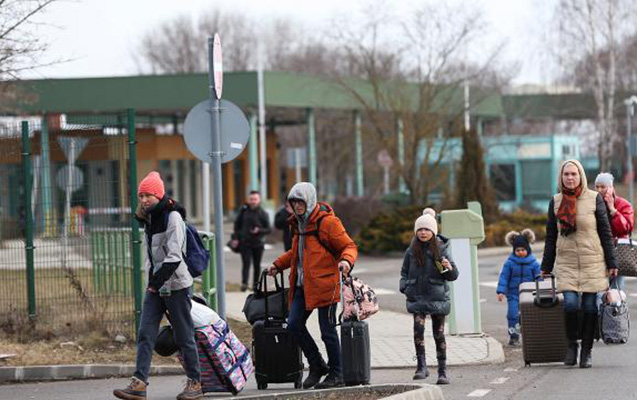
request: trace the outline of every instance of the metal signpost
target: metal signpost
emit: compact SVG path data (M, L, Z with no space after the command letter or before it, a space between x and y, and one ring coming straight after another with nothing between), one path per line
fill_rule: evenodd
M71 220L71 199L72 193L80 189L83 184L83 174L81 170L75 166L75 162L88 142L88 138L70 137L58 137L59 144L67 158L67 165L62 168L57 174L56 179L59 188L65 191L65 214L63 236L62 268L67 268L68 258L68 239Z
M634 205L634 179L632 159L633 156L632 151L632 118L634 114L634 107L637 102L637 96L632 96L624 101L627 108L627 140L627 173L629 180L629 202Z
M378 161L379 165L383 168L384 176L383 183L384 181L384 194L387 195L390 193L390 170L393 165L393 161L389 153L385 148L378 153Z
M218 297L217 312L224 320L226 316L225 297L225 280L223 218L223 212L222 177L221 164L229 162L238 156L244 149L250 136L250 124L241 109L229 101L221 100L223 77L221 45L219 35L215 34L214 38L208 38L209 68L209 92L210 98L198 104L189 111L184 124L184 136L187 147L196 157L212 166L212 173L215 231L216 259L217 273L216 292Z

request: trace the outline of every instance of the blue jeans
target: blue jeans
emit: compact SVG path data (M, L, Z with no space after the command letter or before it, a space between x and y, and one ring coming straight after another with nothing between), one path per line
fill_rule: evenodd
M162 297L157 293L146 292L143 305L138 336L136 366L134 376L147 383L154 348L160 323L166 310L168 310L175 340L184 359L187 378L200 382L199 360L194 335L194 326L190 312L192 307L190 297L190 287L179 290L172 291L170 296Z
M596 302L597 298L597 293L580 293L573 291L563 291L564 301L564 312L577 312L581 308L584 313L591 314L597 314L598 311Z
M293 300L288 318L288 328L297 338L301 348L311 368L320 365L322 358L316 343L307 330L306 323L313 310L306 310L305 306L304 291L302 287L296 287ZM328 363L331 374L342 376L341 353L339 338L337 334L336 328L330 320L330 315L335 319L337 304L318 308L319 315L318 315L321 334L321 338L325 344L328 355Z

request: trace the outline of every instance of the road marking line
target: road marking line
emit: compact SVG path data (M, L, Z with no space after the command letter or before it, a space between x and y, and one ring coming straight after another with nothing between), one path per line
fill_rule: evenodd
M498 284L498 281L488 281L484 282L480 282L480 286L484 286L488 287L497 288Z
M492 384L497 385L505 383L508 379L509 381L509 377L502 377L495 379L489 383Z
M380 288L377 288L373 290L376 295L389 295L396 294L397 292L392 290Z
M511 367L504 369L504 372L516 372L519 370L515 368L509 368Z
M491 391L491 389L477 389L467 395L467 397L483 397Z

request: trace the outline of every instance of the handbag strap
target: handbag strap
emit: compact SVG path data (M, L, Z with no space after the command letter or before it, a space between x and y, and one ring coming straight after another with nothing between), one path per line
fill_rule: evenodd
M265 320L267 321L269 318L269 303L268 299L267 278L267 270L262 270L259 281L259 290L261 290L264 295L265 299ZM285 314L286 305L285 302L285 288L283 271L280 271L274 278L276 290L282 292L283 294L281 297L282 314ZM281 283L278 282L277 278L280 274Z
M621 286L619 282L619 280L617 276L616 276L612 278L610 282L610 287L612 290L614 285L615 286L614 288L618 290L622 290Z

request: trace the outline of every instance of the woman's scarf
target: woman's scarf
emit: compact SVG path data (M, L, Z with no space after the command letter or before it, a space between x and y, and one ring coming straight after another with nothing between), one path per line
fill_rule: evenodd
M576 231L577 200L581 194L583 189L581 185L573 190L565 188L562 191L562 199L556 216L558 221L561 235L566 236Z

